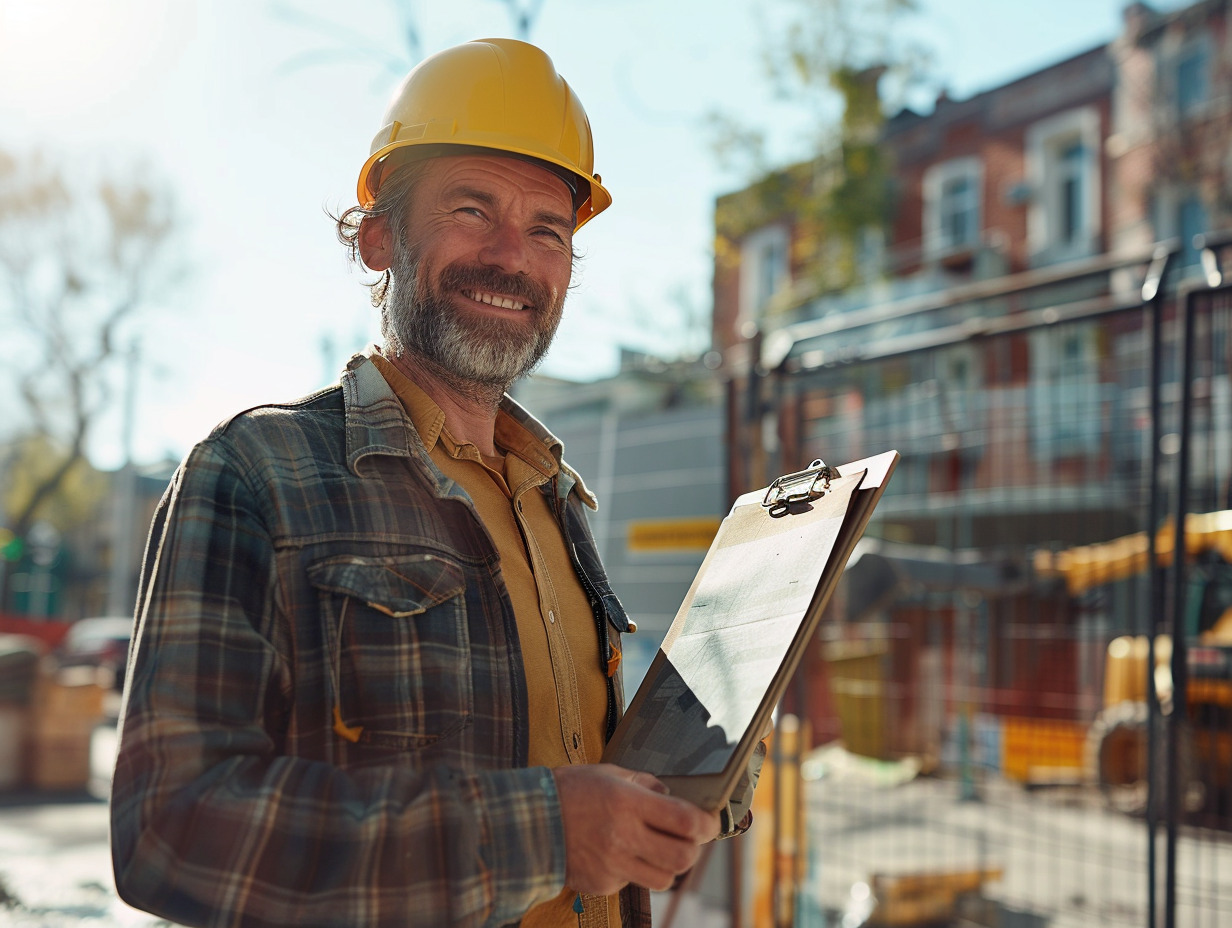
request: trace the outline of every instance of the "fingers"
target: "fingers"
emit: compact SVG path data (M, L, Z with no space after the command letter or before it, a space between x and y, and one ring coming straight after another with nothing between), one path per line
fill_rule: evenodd
M706 843L718 834L719 815L707 813L687 801L670 797L668 787L650 773L630 771L614 765L602 765L619 777L624 777L634 784L664 797L666 801L656 805L651 802L648 812L648 821L656 830L686 838L697 843Z
M674 885L678 873L658 868L641 860L635 860L630 868L628 882L655 891L667 891Z
M566 877L569 887L586 893L609 894L631 882L653 889L669 889L677 875L690 869L698 858L701 846L719 834L719 816L702 810L685 801L666 794L666 787L653 776L609 765L584 765L553 770L561 805L566 847Z
M657 793L667 795L669 791L668 787L652 774L644 772L633 772L631 782ZM623 770L623 768L613 767L617 770Z
M645 822L653 830L697 844L706 843L718 834L718 814L708 813L686 801L667 796L652 796L647 799Z
M695 864L700 852L700 843L658 831L652 827L648 827L639 844L638 857L652 867L661 869L673 875L687 871Z

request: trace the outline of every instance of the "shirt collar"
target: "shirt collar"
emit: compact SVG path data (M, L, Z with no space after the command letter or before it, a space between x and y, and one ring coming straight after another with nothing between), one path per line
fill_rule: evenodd
M445 425L445 414L440 408L413 380L408 377L391 361L378 352L374 351L368 356L404 407L426 450L431 453L438 442Z
M597 499L584 484L579 474L570 467L563 457L563 444L533 416L506 394L501 403L501 410L524 429L538 445L537 450L546 450L556 462L559 468L556 483L558 497L563 500L574 490L586 506L593 510L598 510Z
M365 351L352 357L343 373L341 381L345 403L348 464L356 474L359 460L366 455L376 453L412 456L408 432L427 453L437 443L444 425L444 413L423 392L383 357L376 345L370 345ZM558 496L563 499L576 489L581 500L591 509L597 509L597 501L578 475L563 458L563 444L547 428L509 396L504 395L499 410L513 421L504 428L517 424L524 432L520 439L509 439L518 445L519 453L532 459L546 451L559 470L556 486ZM404 402L382 373L381 362L394 370L426 404ZM503 428L498 416L498 438L504 445Z
M412 452L406 413L402 404L366 353L353 356L339 378L344 404L347 466L358 476L360 461L369 454L384 454L411 458Z

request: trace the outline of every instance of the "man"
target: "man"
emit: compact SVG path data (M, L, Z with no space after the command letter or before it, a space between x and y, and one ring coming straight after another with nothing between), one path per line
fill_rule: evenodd
M188 455L158 508L145 560L112 803L114 865L119 894L132 904L188 925L648 925L647 888L666 889L720 830L720 819L667 795L653 777L597 763L622 707L619 636L631 627L602 570L582 509L595 501L561 458L561 444L503 394L544 355L560 319L573 267L572 233L611 202L594 169L590 130L579 101L542 52L522 42L489 39L450 49L423 62L403 83L359 177L360 204L340 219L341 234L379 279L373 296L382 309L383 346L351 360L339 385L293 403L256 407L223 423Z

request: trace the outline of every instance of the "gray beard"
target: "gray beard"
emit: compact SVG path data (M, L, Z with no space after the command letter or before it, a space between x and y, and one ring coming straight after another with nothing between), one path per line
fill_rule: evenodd
M386 350L398 357L411 352L462 394L490 400L494 393L497 399L517 380L531 372L540 363L552 342L563 311L563 296L531 301L534 308L523 311L534 314L533 329L507 320L474 316L460 313L433 288L426 275L420 275L421 262L413 249L400 243L395 246L391 288L382 311L382 332ZM506 289L491 283L488 288L500 291Z

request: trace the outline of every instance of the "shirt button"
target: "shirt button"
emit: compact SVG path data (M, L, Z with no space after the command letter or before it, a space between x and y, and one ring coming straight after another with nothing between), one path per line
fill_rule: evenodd
M554 612L550 610L548 614L549 622L554 624L555 620L554 616Z
M573 746L576 750L580 744L580 740L578 734L575 732L572 737L573 742Z

